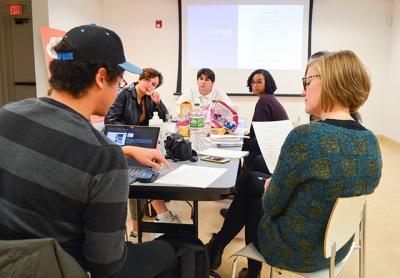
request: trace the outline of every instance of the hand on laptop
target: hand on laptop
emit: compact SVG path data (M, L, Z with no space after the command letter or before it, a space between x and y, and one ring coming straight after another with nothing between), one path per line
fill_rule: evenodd
M123 146L122 149L125 155L133 158L139 162L139 163L153 168L157 170L160 170L163 163L168 169L172 170L172 166L170 164L161 153L157 150L153 149L143 148L131 146Z

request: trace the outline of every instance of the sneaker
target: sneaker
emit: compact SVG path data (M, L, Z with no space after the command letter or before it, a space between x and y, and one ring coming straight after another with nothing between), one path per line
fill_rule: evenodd
M166 216L168 217L162 217L164 218L160 219L156 217L154 220L154 222L166 223L179 224L181 223L181 221L178 216L170 211L169 210L169 215ZM152 233L151 237L154 239L164 234L160 233Z
M215 270L218 269L222 262L222 257L224 249L225 248L223 248L217 244L216 239L217 234L213 233L212 237L208 243L206 244L206 248L208 252L209 256L210 264L210 268L211 270Z
M129 235L127 239L127 240L133 242L134 244L137 240L137 232L133 231L132 230L129 234Z
M154 222L169 223L171 223L180 224L181 222L179 218L176 214L173 214L170 210L168 215L167 216L162 218L163 219L156 217L154 220Z

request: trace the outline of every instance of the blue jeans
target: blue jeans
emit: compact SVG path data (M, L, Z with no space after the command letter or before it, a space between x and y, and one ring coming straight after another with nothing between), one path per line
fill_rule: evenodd
M127 277L142 278L150 278L154 277L161 278L170 278L174 277L172 270L176 263L176 253L172 246L165 242L160 240L152 241L139 244L134 244L130 242L126 242L127 246L127 257L124 266L118 272L113 275L113 277L123 278Z

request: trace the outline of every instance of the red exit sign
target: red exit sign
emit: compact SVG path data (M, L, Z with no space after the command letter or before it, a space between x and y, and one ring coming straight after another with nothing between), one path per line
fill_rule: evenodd
M12 16L18 16L22 14L23 12L23 6L19 4L12 4L10 5L9 6L9 14Z

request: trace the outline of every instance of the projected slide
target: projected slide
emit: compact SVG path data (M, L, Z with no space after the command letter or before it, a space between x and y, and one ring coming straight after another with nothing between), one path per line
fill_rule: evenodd
M187 59L189 68L199 68L205 65L212 68L242 69L265 68L279 70L298 70L302 67L303 43L304 45L303 31L304 11L302 5L230 5L226 6L218 5L189 5L187 13L188 22L187 29L188 46Z
M210 68L214 71L216 76L215 87L219 90L234 95L251 95L246 82L249 75L256 69L266 69L271 73L277 85L276 95L301 96L302 87L301 82L308 57L308 53L311 49L310 43L309 24L312 20L310 12L311 0L182 0L182 16L181 65L178 83L180 83L179 92L183 91L196 82L197 71L202 68Z

